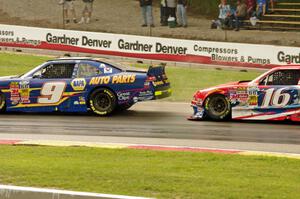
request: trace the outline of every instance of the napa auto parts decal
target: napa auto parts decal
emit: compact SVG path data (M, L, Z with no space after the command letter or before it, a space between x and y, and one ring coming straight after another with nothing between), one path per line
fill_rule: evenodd
M55 50L116 56L132 57L133 58L158 60L195 63L208 64L255 67L266 68L271 68L278 65L295 64L300 64L300 48L268 45L259 45L236 43L214 42L187 40L171 39L155 37L150 37L115 34L76 31L28 27L21 26L3 25L0 24L0 46L40 49Z

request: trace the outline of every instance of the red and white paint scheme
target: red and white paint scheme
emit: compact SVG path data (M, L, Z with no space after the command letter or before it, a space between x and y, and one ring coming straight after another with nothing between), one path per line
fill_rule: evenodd
M300 66L280 66L272 69L251 81L242 81L225 84L210 88L198 91L194 94L194 98L191 103L194 110L194 115L189 118L191 120L196 120L208 118L215 120L231 119L244 120L285 120L300 121Z

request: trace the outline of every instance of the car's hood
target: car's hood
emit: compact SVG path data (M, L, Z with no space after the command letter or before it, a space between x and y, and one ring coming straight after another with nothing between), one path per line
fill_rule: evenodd
M222 84L215 87L229 87L233 86L242 85L240 86L247 85L250 81L251 80L247 80L243 81L240 81L232 82L224 84Z
M199 92L207 92L218 89L230 88L236 86L244 86L248 85L250 81L246 80L248 81L240 81L232 82L224 84L219 85L205 89L200 90Z
M13 76L6 76L0 77L0 81L4 80L8 80L13 79L19 77L15 75Z

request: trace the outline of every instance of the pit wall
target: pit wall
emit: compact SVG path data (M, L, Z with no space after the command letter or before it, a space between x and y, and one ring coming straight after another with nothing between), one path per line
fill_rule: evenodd
M0 24L0 46L5 47L13 47L62 51L69 52L97 54L102 55L154 60L217 65L222 65L243 67L270 68L280 65L300 64L300 48L269 45L257 45L241 43L211 42L205 41L185 40L138 36L116 34L76 31L28 27L23 26L3 25Z

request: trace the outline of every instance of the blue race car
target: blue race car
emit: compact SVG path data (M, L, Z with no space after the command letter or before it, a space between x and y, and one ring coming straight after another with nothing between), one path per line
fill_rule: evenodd
M83 58L63 58L49 61L20 76L0 77L0 111L15 112L87 112L91 110L96 114L104 116L112 113L117 110L125 110L129 108L137 102L141 101L161 99L171 95L170 83L165 73L165 66L150 67L148 72L133 70L127 67L103 59Z

